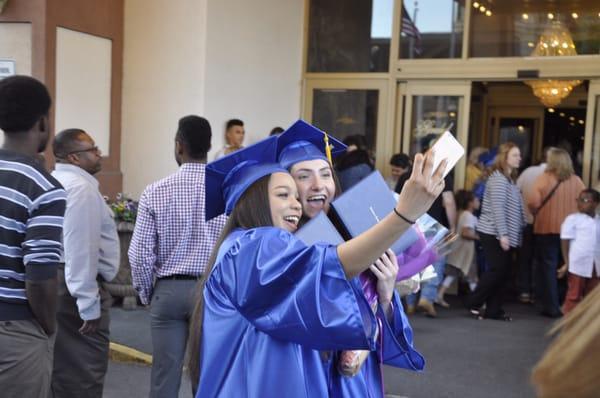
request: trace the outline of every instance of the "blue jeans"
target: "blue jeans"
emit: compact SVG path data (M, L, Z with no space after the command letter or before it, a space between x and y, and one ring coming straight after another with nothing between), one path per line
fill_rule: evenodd
M536 298L539 298L543 313L554 316L560 314L559 298L557 274L557 268L561 260L560 235L556 234L540 234L535 236L535 249L534 253L536 260Z
M444 273L446 262L446 258L442 256L439 260L432 264L436 272L437 276L421 285L421 289L420 291L421 297L433 303L437 299L438 288L444 278ZM416 302L418 293L408 295L405 299L407 304L408 305L414 305Z

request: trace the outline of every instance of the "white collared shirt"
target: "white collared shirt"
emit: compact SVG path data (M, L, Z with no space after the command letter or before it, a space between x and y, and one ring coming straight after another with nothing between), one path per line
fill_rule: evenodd
M63 186L67 193L67 204L64 221L63 234L65 273L66 284L71 295L75 298L81 319L86 320L96 319L100 317L100 300L97 279L98 274L107 281L112 280L116 275L119 267L120 253L119 241L115 223L112 214L99 190L99 183L95 178L84 170L77 166L59 163L52 174Z
M582 277L591 278L594 266L596 270L596 275L600 275L600 215L593 218L583 213L575 213L568 216L563 223L561 227L561 239L570 240L569 252L568 256L569 260L569 272Z

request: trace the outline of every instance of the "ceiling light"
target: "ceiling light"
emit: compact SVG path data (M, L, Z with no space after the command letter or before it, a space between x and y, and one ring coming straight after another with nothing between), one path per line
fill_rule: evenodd
M559 113L560 117L565 117L565 113L563 112L561 112Z
M529 19L529 15L527 13L523 13L522 15L522 19L527 20Z
M474 2L473 5L474 8L479 8L480 4L478 2Z
M531 56L536 57L575 56L577 55L571 35L567 27L557 20L549 21L546 28L539 37L536 47L532 51ZM583 82L580 80L567 80L539 79L523 82L531 87L535 96L547 107L555 107L565 98L569 95L574 88Z
M548 112L551 113L555 113L555 109L553 108L548 108Z
M547 14L548 19L552 19L550 20L554 19L554 14L550 13Z
M492 12L489 10L487 10L485 14L487 14L485 15L489 17L492 16Z
M575 121L575 117L574 116L570 116L569 119L571 121Z
M574 12L571 14L573 19L577 19L578 18L578 14Z
M479 9L482 13L486 11L486 7L482 5Z
M582 125L584 124L584 120L580 120L582 119L578 120L578 123Z

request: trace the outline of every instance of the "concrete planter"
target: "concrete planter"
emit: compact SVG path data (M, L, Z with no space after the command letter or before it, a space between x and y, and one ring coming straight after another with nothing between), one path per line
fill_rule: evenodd
M134 224L130 222L117 222L117 228L120 244L120 266L116 277L110 282L103 282L104 288L110 293L112 297L118 297L123 298L123 309L135 309L137 306L137 293L133 286L132 282L131 269L127 255L134 228Z

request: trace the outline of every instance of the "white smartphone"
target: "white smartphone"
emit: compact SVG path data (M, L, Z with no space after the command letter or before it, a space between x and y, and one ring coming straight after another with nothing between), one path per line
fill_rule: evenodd
M443 175L445 177L455 166L464 154L465 150L449 131L445 131L431 148L435 151L434 163L432 172L434 172L442 161L443 159L447 159L447 165Z

